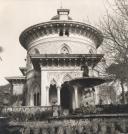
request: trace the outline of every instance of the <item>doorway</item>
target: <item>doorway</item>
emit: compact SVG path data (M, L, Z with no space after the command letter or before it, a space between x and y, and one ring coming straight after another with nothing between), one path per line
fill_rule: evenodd
M71 92L72 88L71 90L70 88L66 86L62 86L60 94L61 101L61 105L62 109L67 109L71 110L72 108L72 90Z

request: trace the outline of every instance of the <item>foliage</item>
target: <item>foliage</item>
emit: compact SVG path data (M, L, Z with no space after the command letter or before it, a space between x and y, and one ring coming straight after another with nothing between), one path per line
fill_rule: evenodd
M99 86L100 90L99 89L99 94L98 95L100 99L98 100L102 100L98 103L105 104L116 104L117 102L116 97L117 99L117 94L115 89L113 85L113 83L108 83L110 84L106 83L104 84Z
M115 76L115 78L121 80L119 81L127 82L128 78L128 62L126 65L125 63L115 64L114 63L110 65L106 70L108 74L111 74Z
M0 86L0 106L1 106L5 105L3 106L7 105L6 106L10 105L11 93L11 87L9 83L8 85Z
M11 101L11 105L20 106L22 105L23 99L23 95L22 94L20 95L12 95L10 101Z
M106 72L109 74L114 76L115 80L119 80L122 90L122 99L124 104L125 102L125 98L124 85L127 81L128 82L128 44L128 15L127 0L114 0L115 2L115 7L113 10L113 14L108 12L107 13L106 18L103 19L100 26L104 35L104 40L103 45L104 43L103 49L106 54L108 65L106 68Z
M77 108L76 113L90 114L92 114L96 113L96 107L93 105L83 106L83 105L78 109Z
M75 113L79 115L80 114L81 115L85 115L94 114L94 117L96 113L96 115L101 114L99 115L106 114L117 114L128 113L128 104L123 104L125 105L119 104L108 104L110 105L106 104L108 105L104 104L106 105L99 105L91 106L93 105L87 106L83 106L78 109L76 109Z

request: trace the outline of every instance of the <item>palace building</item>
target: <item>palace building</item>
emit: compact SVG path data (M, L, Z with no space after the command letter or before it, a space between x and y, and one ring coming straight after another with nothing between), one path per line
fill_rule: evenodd
M81 22L75 21L70 17L70 9L58 9L56 16L52 17L50 21L34 25L24 30L21 34L19 39L21 44L26 50L27 52L26 67L21 67L20 69L23 74L23 77L7 77L6 79L11 83L12 87L13 94L24 94L25 98L25 106L47 106L58 105L65 109L74 109L78 108L82 105L89 104L96 104L98 101L97 90L94 90L99 87L97 85L101 84L106 81L98 77L98 73L94 69L103 57L103 54L97 54L97 49L101 44L103 40L103 36L101 32L96 28L90 25Z

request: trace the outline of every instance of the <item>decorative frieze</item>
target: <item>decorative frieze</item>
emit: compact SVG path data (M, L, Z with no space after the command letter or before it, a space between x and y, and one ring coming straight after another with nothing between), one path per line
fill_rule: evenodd
M71 29L68 32L77 34L78 35L85 36L89 38L95 42L97 48L101 44L103 40L103 36L101 32L97 29L91 26L84 23L73 21L63 21L59 20L61 21L51 21L44 23L40 23L42 24L35 25L27 29L21 34L20 38L20 42L23 46L24 47L27 49L29 47L27 47L29 43L38 38L45 35L55 34L59 32L61 30L65 33L67 29ZM31 32L31 33L29 32L30 30ZM39 29L40 27L40 31Z
M62 54L64 55L60 54L38 54L36 55L31 55L31 59L33 63L34 67L35 65L36 67L38 62L38 66L40 64L45 67L55 66L59 67L57 66L62 67L66 66L68 67L72 66L79 67L85 64L86 63L89 65L87 66L91 66L93 67L100 61L103 56L102 54Z

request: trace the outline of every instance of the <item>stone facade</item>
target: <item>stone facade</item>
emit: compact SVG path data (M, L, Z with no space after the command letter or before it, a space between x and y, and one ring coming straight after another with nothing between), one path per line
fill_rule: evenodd
M96 28L86 24L72 20L69 16L69 9L60 9L56 11L58 15L54 17L49 21L32 26L23 31L20 36L20 42L23 47L27 50L26 69L22 68L20 69L25 77L26 82L24 91L25 93L25 106L42 106L63 105L66 109L68 108L75 109L81 107L82 103L86 103L95 104L96 100L96 93L85 95L84 91L88 90L90 91L93 89L86 89L74 86L70 87L66 82L70 81L70 80L78 78L83 77L83 72L82 68L87 64L89 71L89 77L94 77L95 75L94 67L96 66L103 56L104 55L97 54L97 49L103 41L103 37L101 32ZM13 81L14 86L13 91L16 91L17 88ZM85 98L91 98L84 101ZM21 83L18 88L22 87Z

